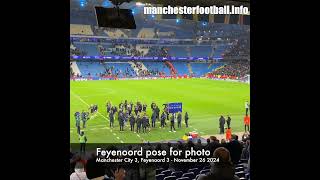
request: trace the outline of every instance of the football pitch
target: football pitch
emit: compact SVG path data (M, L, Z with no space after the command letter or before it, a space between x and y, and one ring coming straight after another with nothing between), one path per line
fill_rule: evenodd
M88 111L89 105L94 104L98 104L98 113L89 119L84 130L89 143L137 143L145 141L156 142L167 140L179 140L186 132L197 131L200 136L218 134L219 132L219 125L218 120L221 115L230 115L232 120L231 123L232 132L240 132L244 131L243 118L245 113L245 109L244 105L246 100L250 101L250 85L237 82L219 81L204 79L164 79L162 80L134 80L76 81L70 81L70 143L78 143L78 137L75 125L75 120L74 113L77 111L82 112L82 110ZM130 131L130 126L127 122L123 133L119 131L119 124L116 115L114 123L115 128L109 128L109 117L106 111L106 102L109 100L118 107L119 103L126 100L135 103L139 101L147 104L147 113L151 118L151 110L150 106L153 100L159 106L161 115L163 108L162 104L170 102L182 102L183 106L183 112L182 129L177 128L176 122L176 132L169 132L170 128L168 120L167 125L164 129L159 128L161 123L156 121L156 128L151 128L150 132L145 134L141 133L137 134ZM187 111L189 115L189 127L186 128L184 122L184 113Z

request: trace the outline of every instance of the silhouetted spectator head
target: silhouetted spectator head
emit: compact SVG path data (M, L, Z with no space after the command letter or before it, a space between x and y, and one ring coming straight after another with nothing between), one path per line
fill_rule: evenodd
M220 147L216 149L213 154L213 157L218 158L219 158L219 162L217 163L229 163L231 162L231 158L229 150L223 147Z

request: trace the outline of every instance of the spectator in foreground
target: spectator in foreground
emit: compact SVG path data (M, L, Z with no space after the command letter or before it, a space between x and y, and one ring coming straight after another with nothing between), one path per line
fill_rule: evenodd
M215 158L219 158L219 162L214 162L216 163L211 164L211 168L209 173L206 175L200 175L198 179L196 180L240 180L238 176L235 175L235 171L232 164L231 159L230 153L227 149L223 147L219 147L214 151L213 155Z
M84 167L83 163L79 162L77 162L75 166L75 172L73 172L70 176L70 180L90 180L87 177L85 170L84 172Z
M232 162L234 163L232 164L237 164L241 158L242 150L242 146L240 142L238 140L238 136L236 135L232 135L231 141L228 143L227 147L230 152Z

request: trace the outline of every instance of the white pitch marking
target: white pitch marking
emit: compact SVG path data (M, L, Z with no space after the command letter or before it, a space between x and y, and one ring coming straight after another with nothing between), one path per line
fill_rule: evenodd
M85 102L82 98L71 91L69 92L71 93L76 97L82 102L88 106L91 106L89 104ZM96 113L98 114L108 121L110 120L107 118L99 112ZM113 133L114 136L117 136L115 135L117 134ZM118 136L117 139L120 139Z

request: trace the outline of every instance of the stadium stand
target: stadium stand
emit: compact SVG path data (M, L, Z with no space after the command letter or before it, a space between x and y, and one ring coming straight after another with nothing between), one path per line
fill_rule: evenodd
M144 62L144 64L149 71L154 71L161 72L164 74L162 75L169 76L170 74L170 69L162 62Z
M122 30L117 29L115 30L110 28L104 31L107 35L108 36L112 38L128 38L128 35L123 32Z
M177 75L188 75L190 74L188 68L187 63L185 62L172 62L173 65L177 71Z
M229 76L233 78L241 78L249 74L250 74L250 61L246 60L232 60L228 61L225 61L226 64L220 68L215 69L213 72L209 73L209 74L217 76Z
M76 63L75 61L71 63L71 69L74 75L81 76L81 72L79 68L78 69L77 61Z
M92 30L90 25L84 25L74 24L70 24L70 34L77 35L94 35L93 31Z
M142 28L139 32L137 36L139 38L154 38L155 36L155 29L153 28Z
M170 56L179 57L188 57L187 50L186 51L186 46L170 46L172 47L168 47L168 52Z
M127 59L114 59L110 60L92 59L72 59L70 66L70 76L93 77L104 77L125 78L157 76L187 75L191 75L195 77L217 77L240 78L250 74L250 61L239 59L241 57L250 55L250 44L249 37L251 27L237 24L209 23L203 25L202 23L188 20L181 20L179 24L175 19L154 19L141 13L135 13L135 20L138 28L133 30L102 28L96 27L96 20L93 8L97 3L102 3L102 1L89 1L84 8L79 5L79 1L71 0L70 19L70 35L102 36L106 37L108 42L102 42L98 40L91 42L80 42L89 38L86 37L70 43L70 55L83 56L128 56L151 57L211 57L206 61L189 60L165 61L151 61ZM211 138L208 144L204 143L200 146L213 152L219 147L224 147L229 150L234 173L239 179L250 180L250 143L249 138L239 140L233 136L231 142L222 143ZM145 170L145 174L147 177L147 171L152 171L150 177L144 179L168 180L172 179L185 180L192 180L201 178L201 176L211 174L214 168L208 163L190 163L181 167L177 164L173 163L168 163ZM74 171L74 167L77 162L84 162L87 173L91 171L90 166L87 165L95 156L91 156L89 151L84 157L71 150L70 154L70 176ZM189 148L190 144L195 145L193 142L183 142L180 148L184 149ZM169 38L176 42L168 43L161 43L162 38ZM158 42L152 42L147 38L161 38ZM113 174L104 169L107 177L113 177ZM128 174L134 174L132 169L128 168L126 170ZM185 39L191 39L190 42L180 41ZM235 144L239 145L240 149L234 148ZM135 38L139 38L139 42L134 42ZM127 39L119 44L121 39ZM228 60L231 56L234 60ZM214 64L210 61L216 61ZM130 148L125 146L123 148Z
M205 76L210 77L214 76L223 78L238 79L250 74L249 61L245 60L234 60L230 61L225 61L212 63L202 62L196 62L180 61L182 62L156 61L151 62L149 61L142 61L138 62L134 61L126 61L106 62L102 63L99 61L94 61L76 62L72 63L71 68L75 74L83 75L83 77L87 77L89 72L91 77L98 77L105 74L106 68L114 66L113 70L107 74L111 75L115 75L119 78L131 77L142 76L140 77L161 76L169 76L176 75L181 76L188 75L196 77L201 77Z
M77 64L82 76L85 77L93 77L97 76L101 73L104 73L105 71L105 69L103 65L98 62L78 62Z
M86 52L84 53L88 56L96 56L100 54L98 49L98 45L97 47L96 45L92 43L82 42L81 43L75 42L74 45L76 48L83 52Z
M210 46L194 46L191 48L191 52L192 56L197 57L208 57L210 54L212 50L212 47Z
M190 63L190 64L192 68L193 76L197 76L196 77L205 75L205 74L210 72L215 69L223 65L222 63L214 63L214 64L199 62L192 62L194 63Z

